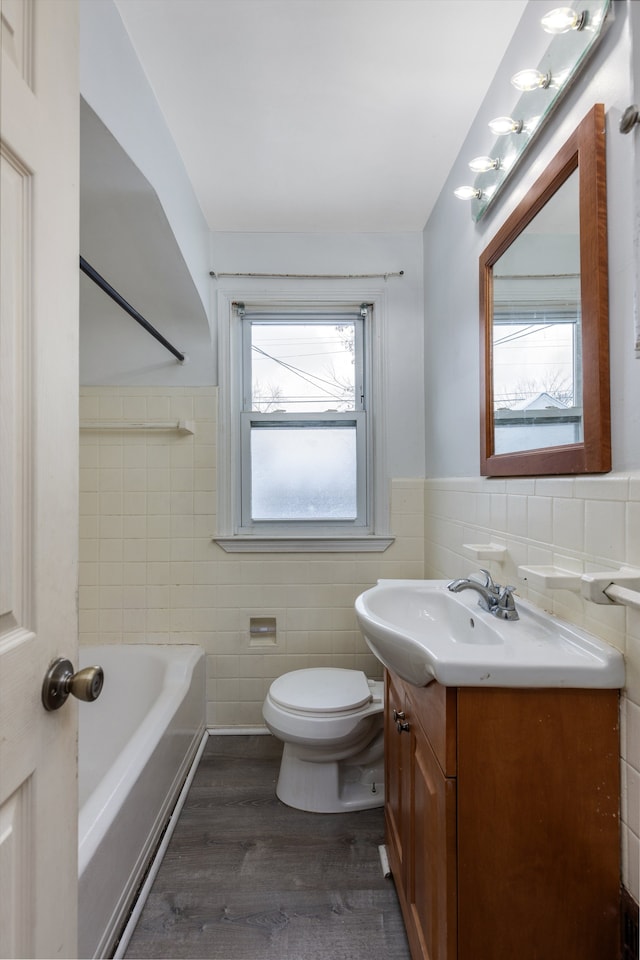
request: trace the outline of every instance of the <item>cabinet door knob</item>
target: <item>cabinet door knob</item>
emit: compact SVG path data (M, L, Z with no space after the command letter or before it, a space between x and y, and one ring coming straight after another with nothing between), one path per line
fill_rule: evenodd
M397 730L399 733L406 732L410 731L410 724L406 721L398 720L396 724Z
M397 711L395 708L393 711L393 718L394 722L405 719L405 713L402 711Z

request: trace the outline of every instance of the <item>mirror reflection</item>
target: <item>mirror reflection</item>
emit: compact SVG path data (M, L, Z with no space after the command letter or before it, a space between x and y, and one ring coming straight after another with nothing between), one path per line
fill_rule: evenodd
M578 173L576 169L493 266L493 315L492 320L494 435L494 449L497 454L578 443L583 440L582 391L579 211Z
M481 474L487 476L534 476L607 472L611 467L608 332L608 291L605 120L603 105L596 103L490 241L480 258L481 410Z

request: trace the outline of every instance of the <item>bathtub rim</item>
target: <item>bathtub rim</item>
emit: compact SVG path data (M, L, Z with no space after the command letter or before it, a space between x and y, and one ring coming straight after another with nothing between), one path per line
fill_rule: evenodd
M135 761L141 757L149 757L157 747L166 728L163 719L172 717L180 701L179 694L185 689L179 682L181 677L183 685L187 677L187 666L191 677L198 661L205 656L203 647L193 644L141 644L86 645L85 650L108 646L116 648L134 647L139 650L158 651L179 651L186 656L168 667L169 683L163 684L163 690L171 691L166 700L157 701L146 715L133 740L128 743L115 762L97 783L79 810L78 817L78 876L79 882L96 852L106 833L101 828L105 811L109 809L111 823L121 810L132 788L129 773ZM114 782L107 794L102 788L106 781L113 778Z
M78 931L80 956L97 959L112 956L158 846L205 734L206 651L198 644L143 644L103 645L115 648L136 646L142 652L154 650L163 655L185 661L185 651L191 661L178 696L164 693L164 700L175 700L174 706L162 721L160 735L150 754L143 754L136 770L129 777L129 789L123 790L124 802L117 812L109 811L98 831L100 839L94 854L78 879L79 915ZM145 719L156 717L153 701L149 700L149 708ZM161 686L154 688L156 697L163 698ZM92 644L87 656L92 657L97 647ZM113 761L109 766L112 771L118 764Z

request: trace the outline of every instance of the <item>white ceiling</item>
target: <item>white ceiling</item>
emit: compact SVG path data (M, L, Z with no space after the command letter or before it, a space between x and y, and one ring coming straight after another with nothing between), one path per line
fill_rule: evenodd
M528 0L114 0L178 148L210 229L221 231L368 232L421 230L457 155Z

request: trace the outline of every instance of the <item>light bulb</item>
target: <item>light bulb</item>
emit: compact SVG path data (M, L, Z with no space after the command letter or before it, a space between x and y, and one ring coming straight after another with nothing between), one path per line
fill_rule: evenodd
M551 79L551 73L544 74L539 70L531 68L522 70L515 74L511 79L512 85L523 92L527 92L532 91L538 88L546 88L550 85Z
M469 167L473 172L478 173L488 172L493 169L498 169L500 166L500 159L494 159L488 156L481 156L473 159L468 163Z
M522 131L523 125L522 121L517 121L510 117L499 117L489 122L489 126L492 132L496 135L502 136L512 133L519 133Z
M480 199L482 195L481 190L471 186L462 186L455 189L454 193L456 197L463 200Z
M586 11L579 13L571 7L554 8L541 19L541 23L544 30L549 33L556 34L561 34L573 29L580 30L584 27L587 18Z

